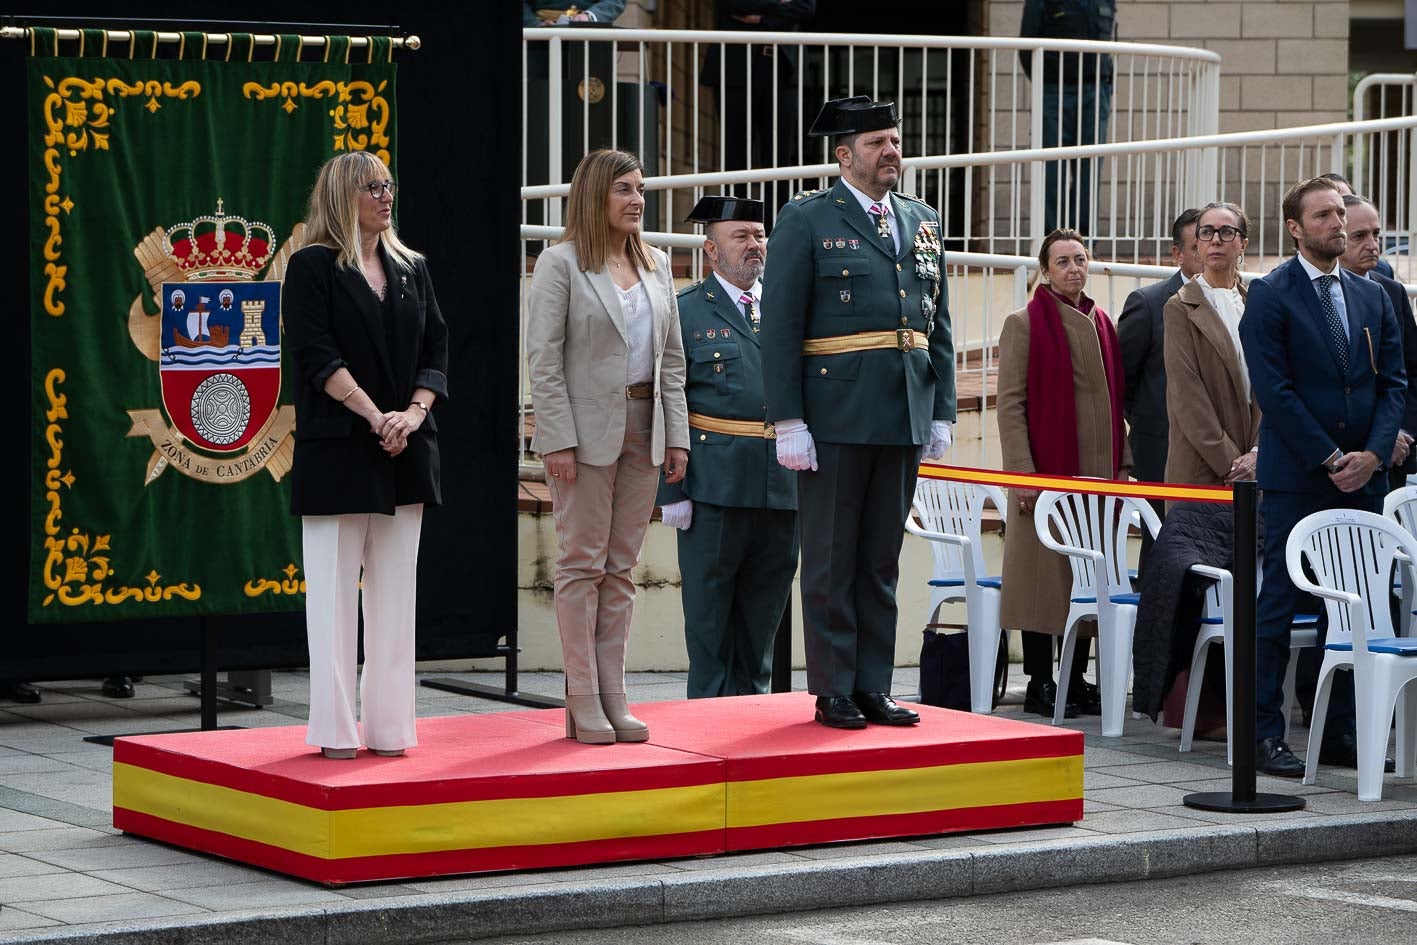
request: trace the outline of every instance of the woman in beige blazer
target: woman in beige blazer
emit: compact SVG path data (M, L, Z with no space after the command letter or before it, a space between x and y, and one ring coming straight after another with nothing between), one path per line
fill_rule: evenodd
M531 282L527 326L528 366L536 426L532 446L544 459L559 544L553 594L566 678L567 736L591 744L647 740L648 727L628 712L623 665L635 591L631 578L653 510L660 465L669 483L683 479L689 457L684 354L668 256L641 241L640 225L644 207L642 165L633 154L605 149L586 155L572 178L563 239L539 255Z
M1239 277L1240 262L1247 244L1248 219L1241 208L1229 202L1206 205L1197 221L1197 238L1205 269L1167 302L1164 308L1164 354L1167 379L1167 409L1170 429L1165 481L1201 485L1221 485L1254 475L1261 412L1252 394L1238 334L1239 322L1244 310L1245 289Z
M1003 467L1006 471L1127 479L1132 463L1121 411L1125 375L1111 318L1085 294L1089 259L1082 237L1074 230L1055 230L1046 237L1040 252L1041 282L1028 306L1009 315L1003 323L1000 338L997 416ZM1025 711L1052 717L1057 692L1053 677L1054 639L1062 634L1070 605L1071 571L1066 558L1042 546L1037 537L1033 516L1038 490L1013 489L1006 517L1000 620L1002 628L1023 631L1024 669L1030 678L1025 695ZM1074 659L1066 716L1101 713L1099 689L1082 678L1088 658L1085 647Z

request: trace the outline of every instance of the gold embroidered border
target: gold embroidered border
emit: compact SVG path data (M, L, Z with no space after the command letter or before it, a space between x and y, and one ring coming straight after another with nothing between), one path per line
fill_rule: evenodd
M51 450L46 462L45 495L49 508L44 520L44 545L46 556L43 568L43 579L49 591L42 604L46 607L56 602L66 606L162 602L178 597L193 601L201 597L201 585L184 583L162 585L162 576L154 568L146 575L147 587L109 586L104 583L113 576L110 556L111 534L93 535L74 526L65 538L60 535L63 521L62 499L64 492L72 489L76 479L71 470L63 469L63 427L59 421L69 418L67 397L59 389L67 377L62 369L51 369L46 376L44 385L47 401L45 439Z
M389 80L381 80L377 87L367 81L337 82L325 80L310 85L288 81L266 85L255 82L244 83L242 91L246 98L261 101L283 98L281 108L291 115L298 107L297 99L304 98L319 100L333 97L337 103L328 111L334 128L333 145L335 151L371 150L387 165L390 161L389 145L391 141L387 134L391 111L384 92Z
M261 596L265 594L282 595L305 594L307 589L306 580L295 577L299 574L300 570L293 562L286 565L282 572L285 576L284 580L261 578L246 582L243 589L246 596L252 598Z

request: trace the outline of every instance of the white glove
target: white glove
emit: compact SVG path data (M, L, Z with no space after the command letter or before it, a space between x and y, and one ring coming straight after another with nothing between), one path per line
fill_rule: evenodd
M661 519L664 525L679 529L688 529L692 522L693 504L691 499L686 499L661 507Z
M801 471L818 469L817 457L814 442L805 422L799 418L779 421L774 424L776 435L776 449L778 462L787 469Z
M953 440L952 429L953 423L949 421L932 421L930 431L930 441L924 453L924 458L933 460L942 458L951 447Z

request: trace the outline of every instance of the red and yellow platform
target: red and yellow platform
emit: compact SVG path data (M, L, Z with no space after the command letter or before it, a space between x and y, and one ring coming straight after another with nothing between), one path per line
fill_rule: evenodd
M1082 734L1066 729L922 706L918 727L837 731L811 723L811 696L795 694L639 704L634 711L652 727L650 743L589 747L564 738L562 711L550 710L420 719L418 747L399 759L367 755L345 762L326 760L304 744L304 726L125 737L114 743L114 826L125 831L328 884L689 856L805 844L1072 822L1082 819Z

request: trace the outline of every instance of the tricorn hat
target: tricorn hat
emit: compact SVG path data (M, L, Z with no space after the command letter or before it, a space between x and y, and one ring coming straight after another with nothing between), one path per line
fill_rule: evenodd
M764 222L764 204L761 200L742 198L735 196L706 195L698 201L687 218L686 222L706 224L721 221L733 221Z
M863 94L853 97L831 100L824 103L808 133L812 137L836 136L860 133L895 127L899 124L894 102L876 102Z

